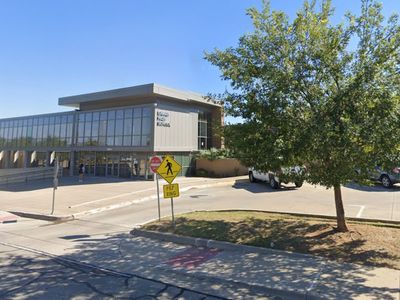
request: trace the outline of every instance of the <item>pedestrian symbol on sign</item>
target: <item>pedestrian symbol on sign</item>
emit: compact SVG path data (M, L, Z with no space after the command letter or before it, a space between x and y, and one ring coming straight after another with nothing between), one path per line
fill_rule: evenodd
M166 156L158 168L157 171L158 174L169 183L173 183L172 182L179 173L181 170L181 166L170 156Z
M172 176L173 174L172 167L172 163L167 160L166 159L167 163L166 165L167 171L167 176L170 172Z

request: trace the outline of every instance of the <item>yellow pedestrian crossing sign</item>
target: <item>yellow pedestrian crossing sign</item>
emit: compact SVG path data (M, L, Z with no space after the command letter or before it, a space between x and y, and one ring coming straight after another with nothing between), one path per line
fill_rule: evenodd
M167 155L163 160L157 170L157 173L169 183L173 183L172 182L181 170L181 165L178 164L172 157Z
M163 185L163 188L164 198L174 198L179 197L179 186L176 182L176 184L173 184Z

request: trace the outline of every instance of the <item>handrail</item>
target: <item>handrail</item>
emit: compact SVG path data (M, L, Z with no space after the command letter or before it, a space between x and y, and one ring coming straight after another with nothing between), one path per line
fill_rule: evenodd
M28 181L53 178L54 172L54 167L47 167L45 168L41 168L34 170L30 170L20 173L9 174L0 176L0 185L6 185L14 183L20 183L24 182L27 183ZM62 174L62 169L60 169L59 174Z
M0 178L5 177L11 177L15 175L18 176L35 173L38 173L52 171L54 170L54 167L46 167L44 168L40 167L40 168L33 170L27 170L17 173L13 173L0 175Z

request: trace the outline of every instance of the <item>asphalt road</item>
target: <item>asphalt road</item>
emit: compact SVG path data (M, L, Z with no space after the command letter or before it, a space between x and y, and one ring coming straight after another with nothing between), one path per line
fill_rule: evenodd
M335 216L336 212L334 202L333 190L328 190L319 186L313 186L306 184L298 189L288 185L279 190L273 190L265 183L250 183L245 179L236 183L234 187L227 186L204 189L193 189L181 194L181 197L174 199L174 210L176 214L197 210L218 210L241 209L261 210L326 215ZM357 185L342 187L343 198L346 216L351 217L393 220L400 221L400 186L388 190L378 185L373 187L361 187ZM86 221L100 221L112 225L127 226L138 225L158 218L157 203L155 199L127 207L81 218ZM170 199L161 199L161 216L171 216Z
M83 294L83 298L98 297L110 297L138 293L149 290L148 299L154 298L167 291L179 295L190 291L169 285L146 280L139 280L119 277L62 264L58 261L7 246L3 244L0 248L1 271L0 276L0 298L17 298L24 299L26 294L38 299L47 292L49 296L58 295L67 297L74 296L75 290ZM0 224L0 242L32 248L57 256L74 255L84 255L82 240L89 240L97 247L101 247L102 241L123 234L127 234L133 227L157 218L157 201L153 199L130 206L84 217L73 221L59 224L36 220L22 219L12 224ZM233 209L248 209L334 215L335 210L332 190L306 185L299 189L288 186L276 191L261 183L252 184L244 180L239 182L233 187L228 186L204 189L193 189L183 193L180 198L174 199L175 214L196 210ZM366 188L357 185L343 188L343 197L346 215L354 217L400 220L400 187L388 190L379 186ZM161 199L161 216L171 216L170 199ZM110 290L97 288L103 282L112 282L116 288ZM202 294L198 297L193 295L194 299L207 297Z

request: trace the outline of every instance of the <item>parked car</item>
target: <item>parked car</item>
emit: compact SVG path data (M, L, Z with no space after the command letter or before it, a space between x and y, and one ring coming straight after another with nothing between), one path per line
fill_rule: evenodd
M264 172L258 171L253 168L249 168L249 181L252 182L261 181L269 183L272 188L276 189L280 188L281 183L285 183L294 182L295 186L299 188L303 185L303 180L302 176L305 170L297 165L296 167L282 168L280 172L271 172L273 171Z
M372 173L372 178L370 179L381 182L384 187L389 188L393 186L393 184L400 183L400 167L396 167L394 168L390 171L383 170L380 166L376 166L374 171Z

